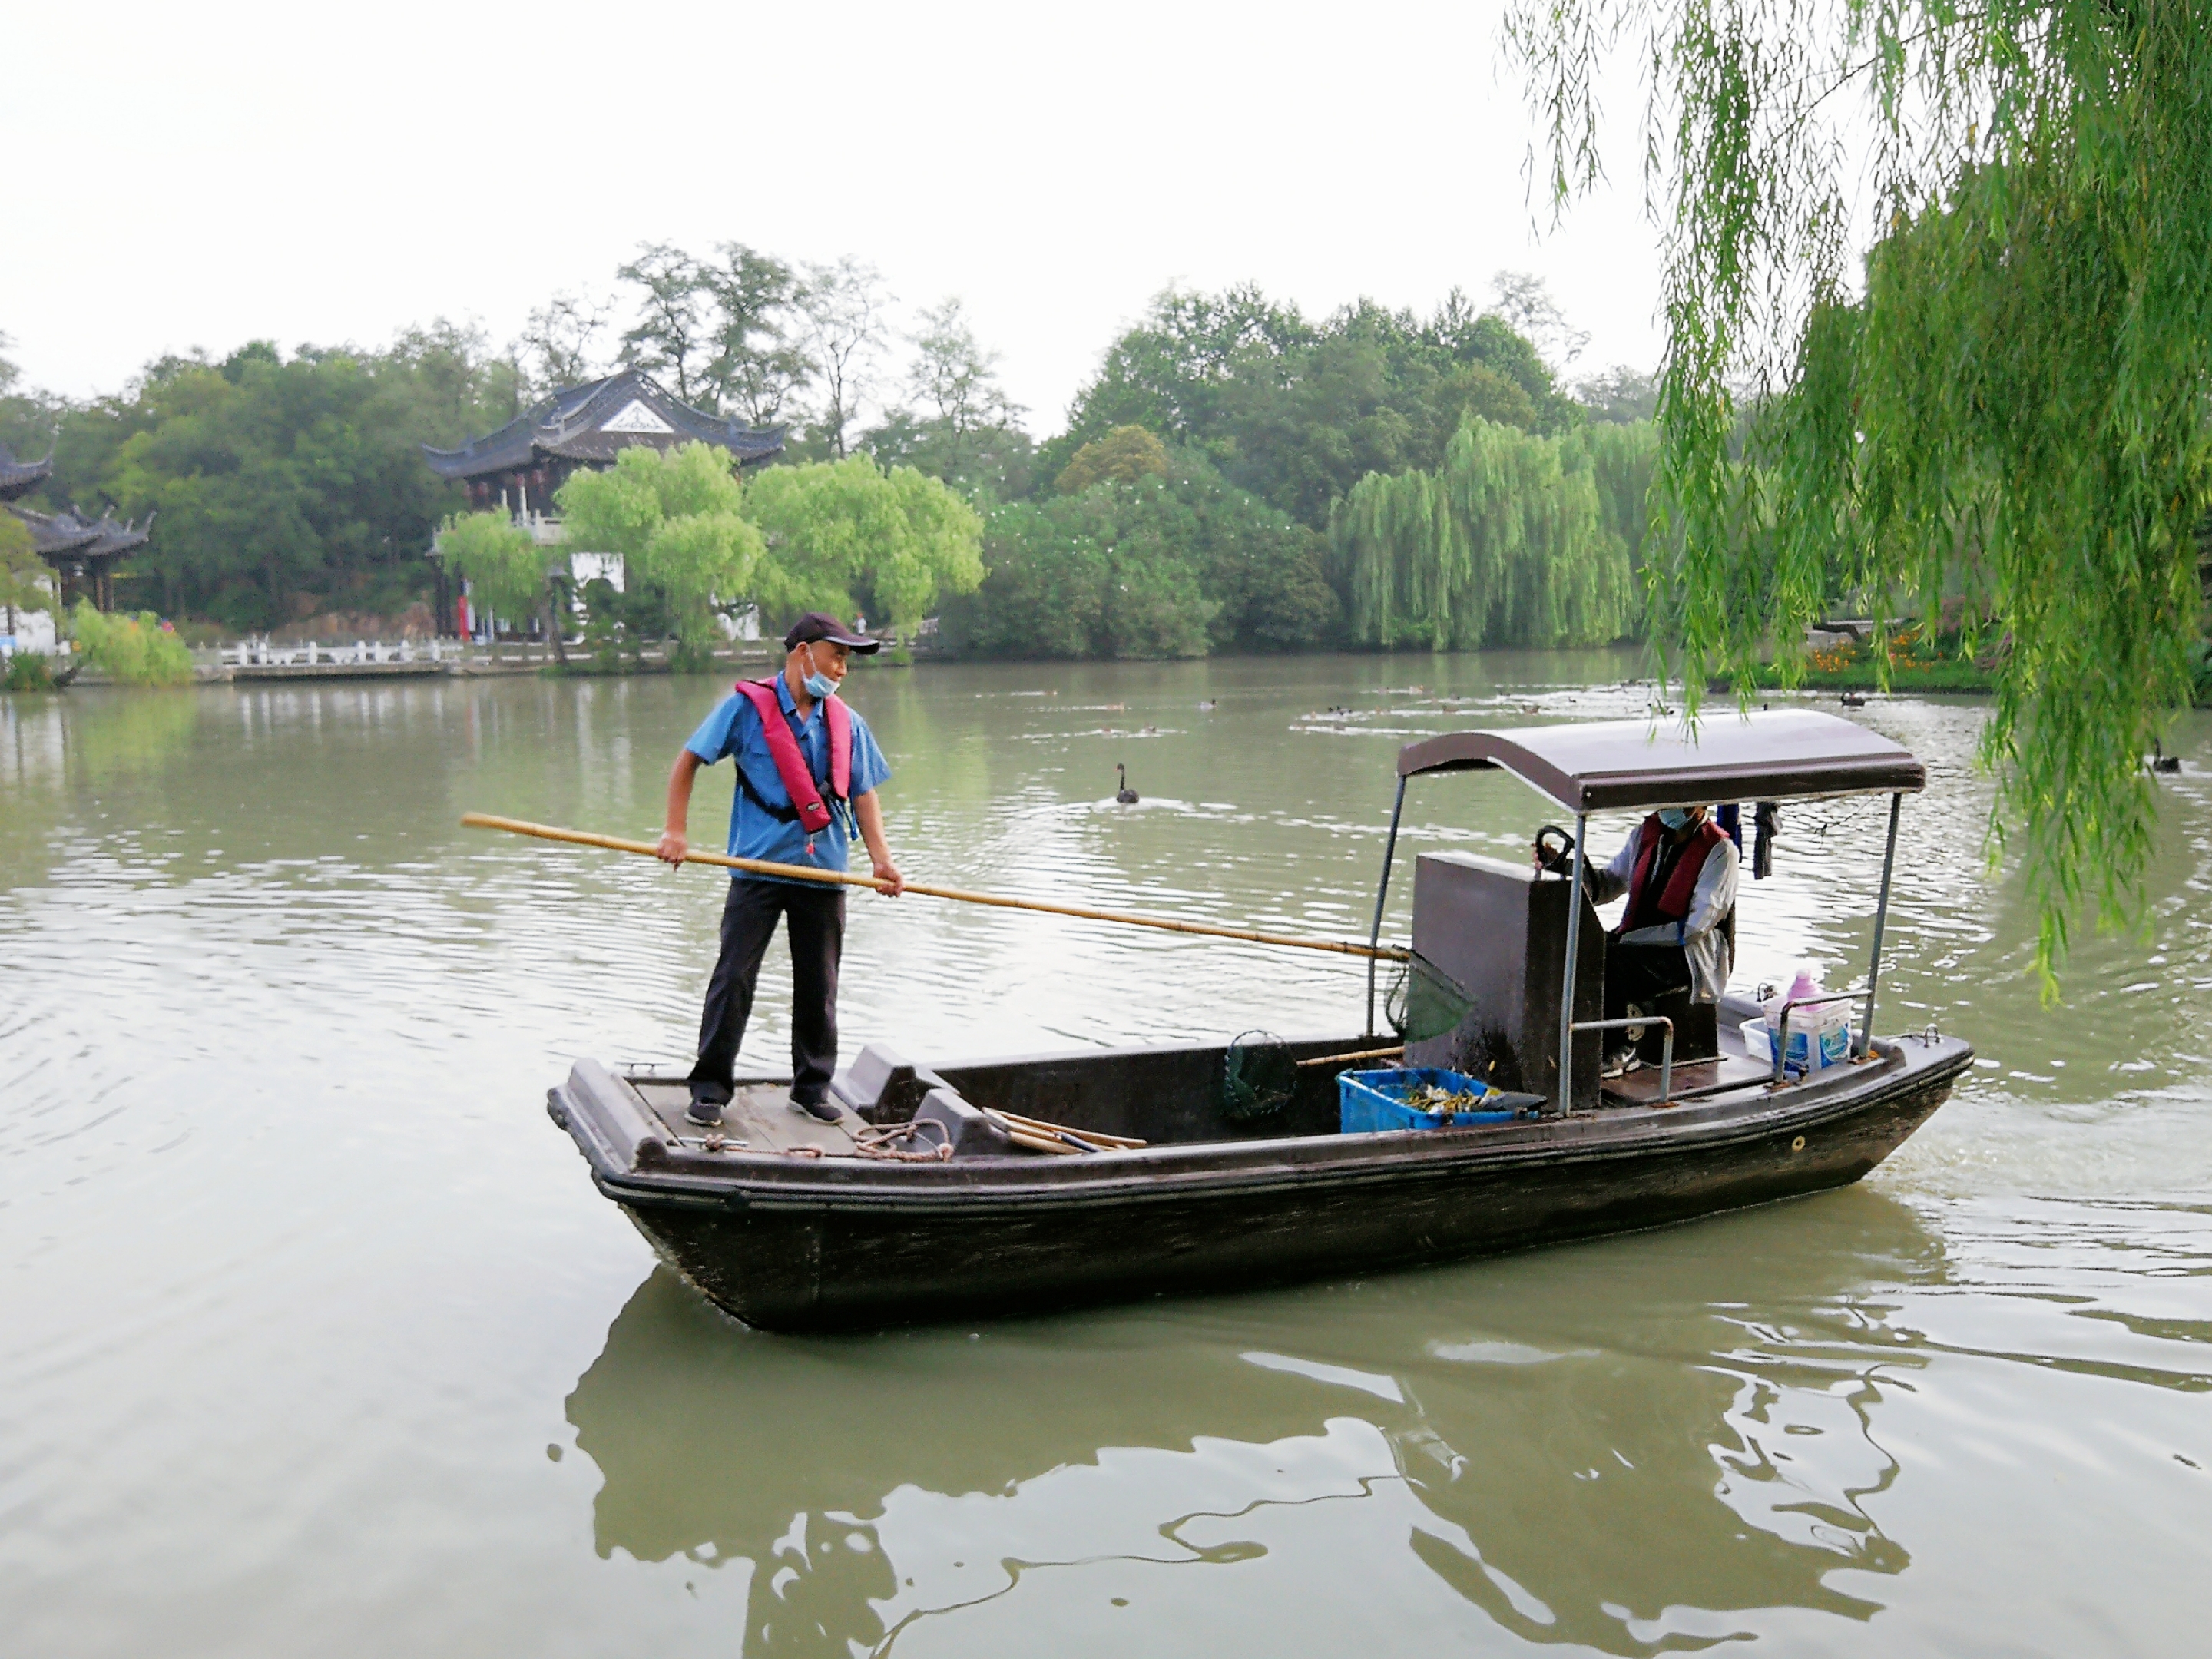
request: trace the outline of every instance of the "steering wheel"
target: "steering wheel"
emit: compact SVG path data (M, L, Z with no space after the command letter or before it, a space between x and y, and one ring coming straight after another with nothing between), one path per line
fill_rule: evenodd
M1543 868L1551 873L1564 873L1570 864L1575 848L1574 838L1559 826L1547 823L1538 831L1535 840L1535 854ZM1558 851L1547 853L1546 849L1547 836L1556 837L1560 845Z

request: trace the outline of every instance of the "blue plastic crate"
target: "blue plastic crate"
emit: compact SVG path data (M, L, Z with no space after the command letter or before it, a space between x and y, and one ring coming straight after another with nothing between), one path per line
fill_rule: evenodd
M1499 1123L1532 1114L1538 1097L1506 1094L1463 1074L1441 1068L1413 1067L1347 1073L1339 1075L1340 1133L1354 1133ZM1455 1093L1471 1093L1486 1097L1486 1106L1494 1101L1497 1109L1449 1113L1417 1110L1406 1103L1407 1097L1416 1087L1435 1085Z

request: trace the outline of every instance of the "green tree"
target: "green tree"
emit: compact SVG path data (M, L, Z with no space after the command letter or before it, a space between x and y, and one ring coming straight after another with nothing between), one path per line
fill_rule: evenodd
M921 313L921 327L911 339L916 353L908 373L908 392L946 447L948 471L957 474L967 462L969 441L975 434L1012 428L1024 411L1007 397L997 377L998 353L983 349L969 325L960 299L950 297Z
M1133 526L1116 527L1123 535L1115 546L1113 569L1105 591L1102 626L1103 643L1112 656L1127 659L1197 658L1206 655L1210 646L1208 627L1218 607L1205 595L1201 571L1180 547L1158 537L1157 524L1141 521Z
M105 615L81 599L68 618L68 634L89 667L107 674L120 684L174 686L191 683L192 665L189 648L152 613Z
M886 470L905 465L941 482L973 502L1018 500L1033 494L1037 483L1037 446L1016 425L975 428L957 432L942 421L909 410L896 410L860 436L859 447Z
M745 492L745 513L765 538L769 556L763 561L753 590L771 615L817 607L850 615L857 604L908 637L945 592L972 592L984 577L980 552L981 521L975 509L942 483L907 466L883 470L867 455L854 455L840 461L769 469L753 477Z
M478 513L447 518L439 535L439 547L450 567L469 582L473 605L494 617L515 620L532 617L542 623L558 659L565 661L562 625L554 614L547 556L529 532L504 514Z
M70 405L49 394L22 387L20 368L5 355L13 343L4 331L0 331L0 444L7 447L19 460L34 460L46 455Z
M1593 422L1626 424L1652 422L1657 408L1657 388L1656 376L1627 365L1620 364L1573 383L1571 392Z
M1500 270L1492 276L1492 303L1488 312L1505 323L1516 333L1528 341L1556 372L1563 371L1586 348L1590 337L1587 331L1576 329L1565 316L1544 279L1531 273Z
M944 633L951 647L963 653L1038 659L1082 659L1096 654L1100 648L1107 587L1113 570L1113 557L1075 501L1065 499L1043 504L990 502L984 522L982 556L987 574L975 595L945 606Z
M848 452L848 434L860 402L868 395L884 337L883 310L889 299L876 269L848 255L831 264L808 264L796 301L803 321L804 348L812 384L818 388L812 415L812 426L831 459L843 460Z
M1652 495L1660 459L1656 429L1649 422L1597 422L1569 435L1569 441L1588 454L1603 522L1626 549L1632 570L1644 571L1645 540L1651 523Z
M744 516L744 490L732 473L727 453L701 442L664 452L637 445L620 451L612 469L574 473L556 495L569 546L622 556L627 588L655 590L664 598L678 645L671 662L683 668L704 667L718 636L714 614L746 599L760 572L764 545L761 532Z
M1630 633L1635 620L1632 550L1619 526L1632 516L1633 454L1612 442L1605 452L1606 491L1601 491L1598 456L1582 433L1547 439L1472 417L1455 437L1439 470L1365 477L1340 504L1333 530L1339 557L1347 572L1356 636L1387 647L1420 641L1439 651L1494 645L1547 647L1607 642Z
M1209 649L1208 625L1219 608L1204 592L1201 559L1173 502L1160 500L1160 480L1137 486L1099 485L1080 495L999 508L993 514L989 573L974 604L959 607L953 619L953 639L960 649L1024 657L1097 656L1140 659L1202 657Z
M505 419L515 396L506 372L479 356L472 336L443 328L405 337L388 353L304 347L288 359L265 341L244 346L221 362L171 357L151 365L127 397L100 399L64 422L57 451L58 493L66 500L112 501L127 515L157 514L153 543L131 559L131 591L170 614L210 614L235 628L263 628L329 606L399 611L429 586L426 553L433 528L460 503L459 494L422 465L418 441L452 443Z
M637 320L621 336L621 361L670 383L679 400L696 403L702 393L703 373L716 354L715 327L708 311L707 278L699 261L690 253L666 243L641 244L636 257L617 268L617 279L641 289Z
M439 321L404 331L385 350L302 346L288 356L269 342L252 342L218 362L199 356L164 358L149 365L126 393L68 410L58 435L53 500L113 505L120 516L156 516L151 545L131 556L118 580L121 601L258 629L328 607L398 612L429 591L434 574L426 556L433 531L464 499L422 464L419 442L450 447L504 422L518 409L522 385L514 363L490 354L479 331Z
M1660 384L1661 477L1680 551L1654 568L1677 598L1667 613L1672 659L1692 701L1711 672L1732 676L1746 697L1761 641L1771 635L1794 674L1796 641L1841 583L1933 617L1947 590L1966 586L2007 635L1982 754L2001 779L1992 832L2020 837L2045 979L2084 901L2112 922L2139 904L2156 803L2138 758L2187 690L2202 611L2194 535L2212 495L2212 15L2203 1L1998 0L1969 9L1920 0L1617 7L1604 0L1519 0L1510 25L1548 130L1548 184L1560 203L1598 177L1598 60L1625 32L1656 77L1644 135L1666 251L1662 300L1669 339ZM1875 182L1866 212L1853 213L1863 179Z
M53 605L51 569L36 555L29 532L21 520L0 508L0 632L17 634L17 611L50 610Z
M1482 313L1456 291L1426 319L1361 301L1316 324L1248 285L1212 295L1171 291L1157 299L1147 318L1110 346L1100 374L1078 394L1066 434L1044 447L1043 465L1055 475L1081 447L1123 425L1139 425L1207 459L1230 481L1310 526L1325 526L1332 503L1366 474L1433 466L1467 414L1528 430L1557 431L1581 418L1532 344L1498 316Z
M699 264L700 284L713 306L712 337L715 353L702 375L711 408L732 410L754 426L774 425L787 419L800 391L814 378L815 366L792 336L799 323L800 281L790 264L736 241L717 244L718 261Z
M529 393L534 398L598 379L602 372L593 350L612 313L611 301L562 290L530 313L510 354L526 368Z
M516 354L494 355L481 326L456 325L441 317L428 325L404 328L383 354L321 353L305 347L298 356L311 362L326 356L365 364L394 390L405 387L404 398L424 428L424 441L451 447L520 415L531 400L529 374ZM282 362L272 352L267 362Z
M723 242L706 258L667 243L644 243L635 258L617 269L617 278L639 290L636 321L622 335L621 361L663 378L681 399L714 412L730 411L758 426L782 421L815 370L812 362L792 336L799 323L799 280L787 263L738 242Z
M947 609L947 633L954 649L1015 656L1161 658L1201 656L1222 648L1253 651L1309 648L1334 641L1339 626L1340 607L1325 575L1321 538L1222 478L1203 459L1187 453L1173 456L1167 477L1145 472L1128 482L1104 479L1081 491L1039 501L992 505L985 526L986 580L973 599Z
M1173 469L1166 447L1153 434L1140 426L1128 425L1115 428L1077 451L1055 483L1061 494L1079 494L1099 482L1134 483L1149 477L1166 477Z

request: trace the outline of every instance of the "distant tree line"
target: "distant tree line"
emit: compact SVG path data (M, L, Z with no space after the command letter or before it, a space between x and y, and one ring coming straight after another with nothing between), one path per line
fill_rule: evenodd
M449 447L509 419L525 405L528 389L513 365L488 353L480 335L442 323L407 332L380 351L304 347L286 356L269 342L249 343L220 361L172 355L148 365L124 392L75 404L32 393L0 398L0 439L23 457L55 452L55 476L44 490L45 504L156 515L151 544L131 557L118 602L175 617L205 617L234 629L260 629L328 608L398 612L430 590L433 574L424 556L436 524L462 504L460 492L428 471L416 446L423 441Z
M1636 570L1649 482L1650 381L1621 368L1566 391L1536 346L1540 338L1563 357L1578 343L1537 283L1504 276L1487 311L1455 292L1427 318L1361 301L1316 323L1249 286L1212 295L1169 293L1115 342L1071 409L1067 431L1031 451L1012 429L971 434L962 483L985 501L984 582L974 597L948 601L944 623L952 647L1034 655L1154 657L1360 645L1554 644L1620 639L1641 625ZM1498 473L1486 519L1418 534L1410 518L1378 511L1385 487L1429 490L1502 447L1522 461ZM1508 552L1497 539L1508 520L1522 525Z
M374 349L250 343L218 361L200 354L156 360L118 394L72 404L0 381L0 440L32 456L56 448L48 503L158 514L155 537L125 574L124 603L257 629L331 609L395 613L431 591L428 542L464 501L420 461L418 443L451 447L509 421L551 390L634 364L707 410L788 428L785 461L801 468L864 459L879 480L908 470L949 488L981 524L980 587L954 552L931 555L947 649L1029 655L1153 657L1471 638L1411 620L1401 595L1452 586L1409 574L1430 552L1394 545L1396 590L1380 581L1374 514L1350 527L1384 481L1444 475L1465 431L1505 432L1557 447L1578 433L1648 418L1650 381L1622 369L1566 389L1547 357L1566 361L1578 343L1537 283L1502 276L1487 308L1455 292L1426 318L1360 301L1317 321L1247 285L1212 295L1170 291L1110 344L1057 437L1036 443L957 298L924 308L903 334L878 274L858 260L796 264L731 242L702 254L653 243L619 269L613 295L556 295L501 348L478 329L440 320ZM1562 638L1613 624L1632 632L1634 538L1618 532L1595 553L1569 537L1559 556L1601 566L1603 592L1632 596L1576 611ZM839 594L910 623L912 581L896 606L877 601L878 567L799 550L815 595ZM766 563L729 554L722 572L797 569L772 550Z

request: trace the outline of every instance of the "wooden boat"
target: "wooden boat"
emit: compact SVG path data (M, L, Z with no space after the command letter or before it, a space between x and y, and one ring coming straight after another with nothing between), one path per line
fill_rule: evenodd
M682 1077L579 1062L548 1103L590 1164L594 1181L698 1291L746 1323L782 1331L848 1328L1061 1309L1086 1303L1363 1273L1666 1224L1850 1183L1873 1169L1945 1100L1972 1050L1941 1034L1871 1037L1891 865L1886 861L1869 974L1847 1060L1800 1076L1747 1053L1741 1024L1761 1012L1752 999L1642 1011L1633 1036L1660 1064L1601 1078L1605 940L1584 890L1581 846L1593 810L1888 793L1891 862L1902 795L1923 787L1921 765L1899 746L1832 715L1793 711L1727 720L1670 735L1638 720L1448 735L1401 750L1391 853L1411 777L1493 766L1510 770L1576 815L1572 873L1553 876L1463 854L1425 854L1417 863L1413 950L1417 963L1466 990L1468 1007L1452 1027L1411 1042L1407 1061L1474 1071L1541 1108L1515 1121L1372 1133L1339 1133L1337 1064L1302 1066L1287 1100L1264 1118L1241 1118L1222 1087L1226 1045L1127 1048L928 1065L872 1044L836 1081L841 1121L818 1124L787 1109L787 1079L749 1081L712 1136L687 1123ZM1373 1048L1372 980L1367 1026L1289 1044L1302 1060ZM906 1157L874 1145L888 1127L922 1121L909 1135ZM1042 1148L1038 1120L1074 1129L1058 1157ZM1375 915L1377 936L1393 854L1388 853Z

